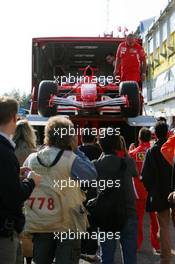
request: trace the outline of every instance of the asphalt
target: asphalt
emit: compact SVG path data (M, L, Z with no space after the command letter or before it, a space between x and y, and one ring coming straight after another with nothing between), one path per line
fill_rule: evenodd
M158 255L154 255L152 249L150 242L149 235L150 222L149 221L149 216L146 212L144 220L144 238L141 250L138 252L137 257L137 264L158 264L160 260L160 256ZM172 257L172 264L175 264L175 229L171 224L171 230L172 248L172 253L174 253L174 255ZM123 264L121 258L120 249L118 244L117 247L115 260L115 264ZM82 261L81 260L79 264L88 264L88 262Z

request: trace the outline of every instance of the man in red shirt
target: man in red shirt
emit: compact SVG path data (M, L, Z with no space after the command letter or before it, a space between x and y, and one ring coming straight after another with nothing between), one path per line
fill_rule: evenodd
M126 41L121 43L117 49L114 73L115 77L117 75L120 67L121 67L121 81L135 81L137 82L144 81L146 76L146 58L144 50L141 45L137 43L135 38L133 34L129 34L126 38Z
M139 146L129 152L130 155L136 162L137 167L139 175L138 176L133 178L133 182L135 191L136 199L136 207L138 219L138 246L137 244L138 249L140 249L142 244L143 238L143 221L146 205L147 196L147 192L141 180L141 172L144 159L147 149L150 148L151 133L149 129L147 128L141 128L139 132ZM158 224L157 217L154 211L153 213L150 213L150 240L154 251L158 253L160 249L160 245L157 238L158 228Z

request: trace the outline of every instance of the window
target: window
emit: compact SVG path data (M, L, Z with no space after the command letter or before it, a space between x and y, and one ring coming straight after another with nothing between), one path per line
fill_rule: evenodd
M155 36L156 40L155 38L156 42L156 47L157 49L160 45L160 31L157 31Z
M175 30L175 12L174 10L170 17L170 33L174 32Z
M153 48L154 50L153 45L153 38L151 38L148 42L148 46L149 54L153 53Z
M162 26L162 41L165 41L167 38L167 22L164 22Z

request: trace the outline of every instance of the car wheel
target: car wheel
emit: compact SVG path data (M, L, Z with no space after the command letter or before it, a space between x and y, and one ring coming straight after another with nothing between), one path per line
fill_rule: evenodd
M139 87L137 82L133 81L124 81L126 82L121 82L119 88L119 92L120 96L123 95L128 96L129 106L129 107L122 106L121 109L122 115L126 117L135 117L139 115L140 111L140 100Z
M49 107L49 100L51 95L57 95L57 86L55 82L51 81L42 81L39 86L38 97L38 110L39 114L45 117L48 117L53 116L57 114L57 105L52 106L54 107Z

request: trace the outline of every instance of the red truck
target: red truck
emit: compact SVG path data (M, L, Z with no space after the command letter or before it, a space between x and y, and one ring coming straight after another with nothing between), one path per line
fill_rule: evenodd
M34 38L32 41L32 89L31 114L42 115L46 121L48 117L55 115L68 115L74 123L81 127L88 126L98 128L102 126L107 126L111 125L120 128L121 132L126 138L129 143L134 140L137 131L131 126L153 125L154 121L146 120L138 116L142 111L142 102L140 94L141 89L136 82L124 82L120 83L120 76L113 77L113 66L108 64L105 59L108 54L115 54L118 46L125 39L110 37L58 37L54 38ZM141 43L140 38L137 42Z

